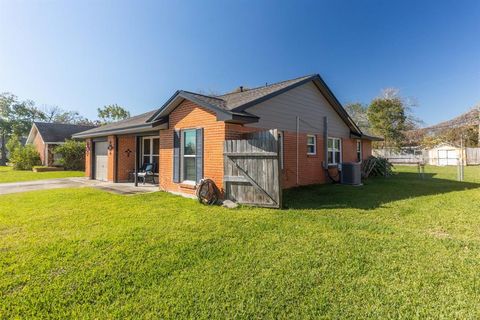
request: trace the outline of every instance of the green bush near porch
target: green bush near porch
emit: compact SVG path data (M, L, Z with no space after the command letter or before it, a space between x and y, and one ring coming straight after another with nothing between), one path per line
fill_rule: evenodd
M450 179L455 176L455 168L427 168L426 178L420 180L413 167L400 167L394 177L370 179L364 187L336 186L315 186L287 191L284 196L288 209L280 210L241 207L234 210L203 206L192 200L161 192L132 196L120 196L89 188L52 190L0 196L0 318L173 318L298 318L407 318L477 318L480 313L480 233L478 227L480 223L480 168L470 168L466 176L471 182L460 183Z

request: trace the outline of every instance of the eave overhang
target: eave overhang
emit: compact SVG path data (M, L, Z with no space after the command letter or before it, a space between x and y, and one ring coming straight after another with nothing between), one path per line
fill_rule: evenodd
M121 135L135 133L146 132L154 130L168 129L168 117L151 122L139 125L130 126L119 128L114 128L102 130L98 130L93 132L87 132L89 131L82 132L72 135L72 138L77 139L81 139L99 137L111 135Z

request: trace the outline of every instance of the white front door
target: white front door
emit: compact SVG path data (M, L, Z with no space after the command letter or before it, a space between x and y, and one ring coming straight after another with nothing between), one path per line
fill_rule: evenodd
M108 156L98 156L97 154L95 162L95 179L98 180L103 181L107 181L108 163Z
M107 181L108 179L108 142L95 142L95 179L98 180L103 181Z

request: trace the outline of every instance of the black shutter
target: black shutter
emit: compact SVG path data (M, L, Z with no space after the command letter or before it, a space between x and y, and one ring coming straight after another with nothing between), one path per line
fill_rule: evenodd
M175 130L173 136L173 182L178 183L180 182L180 132L179 130Z
M199 182L202 178L203 180L203 128L199 128L201 129L196 129L196 182Z

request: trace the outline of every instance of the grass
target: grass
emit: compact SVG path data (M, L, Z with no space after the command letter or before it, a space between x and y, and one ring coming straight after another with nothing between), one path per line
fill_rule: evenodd
M39 180L48 179L59 178L76 177L80 177L84 176L84 171L60 171L44 172L22 171L13 171L12 167L6 166L0 166L0 183L20 182L25 181Z
M204 318L476 318L480 317L480 211L480 168L470 168L466 176L471 182L460 183L452 180L455 168L428 168L426 179L419 179L413 168L401 167L395 177L371 179L364 187L332 186L317 186L292 190L284 194L288 209L282 210L243 208L232 210L203 206L192 200L160 192L133 196L112 195L95 189L61 189L0 196L0 318Z

